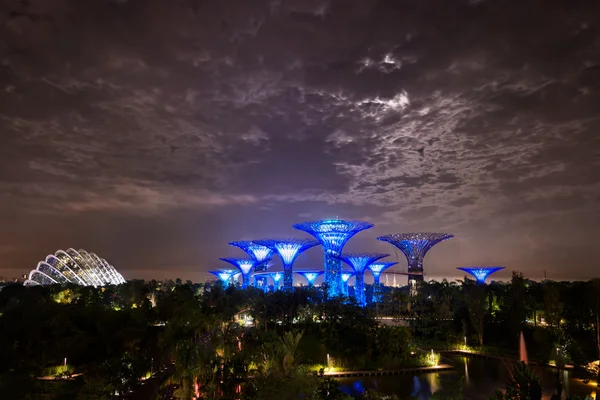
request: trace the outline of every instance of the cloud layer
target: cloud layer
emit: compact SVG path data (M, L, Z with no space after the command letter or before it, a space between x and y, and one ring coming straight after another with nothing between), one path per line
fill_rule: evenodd
M558 276L593 277L600 258L597 244L600 203L600 43L599 4L591 1L570 2L568 6L527 1L509 4L490 1L263 1L139 1L13 0L0 5L0 131L1 250L7 268L31 269L32 263L60 247L84 247L102 254L124 273L172 269L175 276L216 267L218 257L236 254L225 241L292 234L291 224L309 217L369 218L378 227L355 245L393 252L372 239L379 233L437 229L455 233L457 238L430 255L432 275L454 274L454 267L467 264L500 264L539 277L543 268ZM318 251L305 262L318 262Z

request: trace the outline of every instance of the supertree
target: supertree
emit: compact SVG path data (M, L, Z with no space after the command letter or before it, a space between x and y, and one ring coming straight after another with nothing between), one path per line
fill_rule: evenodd
M242 275L242 288L245 289L250 285L250 273L256 264L256 261L253 259L229 258L221 258L221 260L229 263L239 269Z
M274 286L274 290L278 290L280 288L280 284L281 280L283 277L283 273L281 272L271 272L267 274L273 280Z
M293 239L268 239L256 241L259 244L268 247L278 254L282 261L284 271L283 284L285 290L292 290L293 286L293 278L292 267L295 260L300 253L319 244L318 242L313 240L292 238Z
M232 282L232 278L236 272L235 270L221 269L223 270L213 270L208 272L212 274L219 278L222 284L225 288L229 286Z
M314 282L319 276L323 274L323 271L294 271L298 274L304 277L308 282L308 286L314 286Z
M426 254L434 245L444 240L452 238L453 234L441 233L436 233L423 232L419 233L403 233L386 235L376 238L379 240L391 243L399 249L404 254L407 259L408 265L408 280L411 293L414 293L414 289L417 281L422 281L424 273L423 266L423 261Z
M341 276L342 281L343 283L343 287L342 292L345 297L347 297L349 296L348 287L348 282L351 277L355 275L354 274L353 272L346 272L342 271Z
M374 282L373 285L373 301L382 301L381 291L380 274L386 269L394 265L398 264L398 262L380 262L378 263L373 263L368 266L372 273Z
M477 282L480 284L484 284L488 276L496 272L505 268L504 266L479 266L475 267L462 267L456 268L468 273L475 277Z
M354 293L357 303L361 306L365 306L366 304L364 281L364 274L365 270L369 265L382 258L389 256L389 254L371 253L357 253L353 254L343 254L338 257L355 270L355 278Z
M264 272L256 273L256 272L253 274L254 282L254 286L259 289L263 290L263 292L267 292L268 290L268 274ZM256 271L256 267L255 270Z
M254 268L254 272L266 271L268 262L272 257L274 251L269 248L252 241L235 241L228 244L232 245L241 249L257 262ZM268 278L263 275L254 275L255 286L264 288L268 287Z
M266 263L271 259L273 254L273 250L268 247L259 244L254 241L235 241L228 244L239 248L244 251L257 262L255 269L257 271L261 270L266 269Z
M316 238L321 244L324 250L324 268L325 272L324 283L330 296L335 296L342 295L344 286L341 277L342 263L339 257L346 242L352 237L359 232L373 227L373 224L361 221L349 221L336 219L334 220L328 220L312 221L296 224L293 228L307 232Z

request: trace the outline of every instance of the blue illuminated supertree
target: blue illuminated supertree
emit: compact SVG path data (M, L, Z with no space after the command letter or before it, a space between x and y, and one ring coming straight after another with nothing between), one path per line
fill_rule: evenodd
M268 274L264 272L260 273L255 273L253 274L254 282L254 286L259 289L263 290L265 292L269 291L268 290ZM255 266L255 270L256 272L256 268Z
M229 263L239 269L242 275L242 288L245 289L250 285L250 275L251 271L254 267L256 265L256 261L253 259L229 258L221 258L221 260Z
M479 266L475 267L462 267L456 268L468 273L475 277L477 282L480 284L484 284L488 276L496 272L505 268L504 266Z
M221 270L216 270L210 271L208 272L212 274L219 278L222 284L225 288L229 286L232 282L232 278L236 272L235 270L227 270L223 269Z
M346 272L342 271L341 276L342 281L343 283L343 287L342 292L345 297L347 297L349 296L348 287L348 282L351 277L355 275L354 274L353 272Z
M355 299L360 306L365 306L366 304L364 281L364 274L365 270L369 265L382 258L389 256L389 254L371 253L358 253L354 254L343 254L338 257L355 270L355 283L354 287Z
M272 257L274 251L265 246L259 244L253 241L235 241L228 244L239 248L246 252L249 256L255 260L256 264L254 268L255 272L265 271L267 268L267 264ZM263 275L254 275L254 286L265 289L268 287L268 278Z
M379 240L388 242L394 245L404 254L407 259L408 265L408 280L411 293L414 293L414 288L417 281L422 281L424 273L423 266L423 261L426 254L434 245L444 240L452 238L453 234L441 233L433 233L424 232L420 233L403 233L386 235L376 238Z
M342 263L339 257L346 242L352 237L359 232L373 227L373 224L361 221L349 221L334 219L336 220L328 220L312 221L296 224L293 228L307 232L316 238L322 244L324 251L324 268L325 272L324 283L330 296L335 296L342 295L344 286L341 276L342 267Z
M373 301L382 301L381 293L381 289L380 276L383 271L388 268L399 263L397 262L381 262L377 263L373 263L368 266L372 273L374 282L373 285Z
M283 277L283 273L281 272L271 272L267 274L273 280L274 284L274 290L278 290L280 288L280 284L281 280Z
M302 252L310 248L319 244L318 242L313 240L291 238L293 239L270 239L255 241L259 244L268 247L278 254L282 261L284 271L283 286L285 290L293 290L293 279L292 266L297 256Z
M319 276L323 274L323 271L294 271L298 274L304 277L308 282L308 286L314 286L314 282Z
M235 241L228 244L239 248L246 252L250 257L254 259L257 263L255 267L255 271L261 271L266 270L267 262L271 259L273 254L273 250L268 247L259 244L254 241Z

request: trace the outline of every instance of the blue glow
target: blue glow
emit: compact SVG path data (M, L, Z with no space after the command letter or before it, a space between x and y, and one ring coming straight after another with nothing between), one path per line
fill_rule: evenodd
M355 273L345 272L340 273L343 284L342 282L342 294L346 297L350 296L349 295L348 286L348 282L351 277L355 275L353 274Z
M340 255L344 246L349 239L359 232L373 227L373 224L361 221L348 221L336 219L328 219L330 220L312 221L296 224L295 223L294 228L307 232L316 238L323 245L325 259L324 262L325 272L324 283L327 288L328 295L333 297L344 294L344 285L341 278L341 272L342 268L341 261L335 257Z
M371 253L359 253L355 254L340 255L342 256L338 257L355 270L355 281L354 290L355 298L358 304L363 307L366 305L366 301L364 281L364 271L369 265L382 258L389 256L389 254Z
M468 267L456 268L468 273L475 277L478 283L483 284L486 280L488 276L496 272L505 268L506 267L500 266L496 266L492 267Z
M214 270L208 272L218 277L224 286L227 287L231 282L231 278L234 276L235 272L234 270Z
M283 273L279 272L274 272L276 273L271 273L270 275L275 284L278 284L282 278L283 277Z
M259 263L263 263L271 258L273 254L273 250L266 246L257 243L253 241L238 241L236 242L229 242L230 245L238 247L244 251Z
M380 276L383 271L388 268L394 265L398 264L398 262L383 262L379 263L373 263L367 267L371 270L374 278L374 283L377 284L379 283Z
M282 261L285 265L289 265L293 263L298 254L302 247L302 245L298 243L275 243L275 249L280 256Z
M321 275L323 274L323 272L317 271L313 272L301 271L296 271L296 273L297 273L305 278L310 286L314 285L314 281Z
M250 272L257 263L255 260L251 259L226 258L221 258L221 260L229 263L233 265L241 271L242 277L242 288L246 289L250 284Z
M292 268L295 260L300 253L319 244L317 241L305 239L297 239L293 238L291 239L269 239L257 241L255 242L259 244L268 247L273 250L278 254L282 261L284 271L283 284L285 290L293 290L293 272Z
M265 292L267 292L268 288L268 277L265 275L260 274L262 275L254 275L254 279L255 285L257 288L261 289Z

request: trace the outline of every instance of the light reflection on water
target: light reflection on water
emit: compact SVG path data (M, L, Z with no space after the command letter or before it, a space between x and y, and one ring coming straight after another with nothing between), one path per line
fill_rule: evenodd
M443 388L448 388L463 378L465 399L480 400L487 400L498 389L503 389L510 379L509 364L499 360L474 357L454 356L450 358L455 367L453 371L442 371L433 373L396 375L339 379L343 391L357 399L361 398L367 390L372 390L389 394L395 394L401 399L414 397L424 400L428 400L432 394ZM562 398L572 395L592 395L596 387L590 384L585 384L570 371L561 371L561 378L563 390ZM549 399L551 395L555 393L558 378L555 370L549 369L533 368L539 377L544 390L544 399Z

